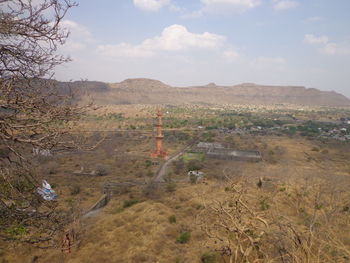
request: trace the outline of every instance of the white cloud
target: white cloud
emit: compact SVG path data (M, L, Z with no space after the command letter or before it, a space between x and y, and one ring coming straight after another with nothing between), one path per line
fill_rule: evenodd
M154 12L158 11L162 8L170 4L170 0L133 0L134 6L144 11L150 12ZM176 6L172 5L170 6L173 8Z
M321 48L321 50L324 54L329 55L350 55L350 45L348 44L327 43L324 47Z
M192 49L215 49L221 46L225 40L225 37L220 35L205 32L201 34L197 34L189 32L186 27L175 24L164 29L161 35L153 38L144 40L141 44L137 45L127 44L129 43L123 43L115 45L102 45L98 48L101 53L105 55L119 57L147 57L152 56L161 51L184 51Z
M259 0L201 0L201 1L204 5L204 6L202 10L204 13L221 14L238 13L243 12L249 9L254 8L260 5L261 1Z
M311 34L306 34L304 37L304 41L309 44L311 45L326 44L327 44L329 40L327 36L322 36L318 37Z
M186 9L177 5L178 4L170 3L169 6L169 10L175 12L185 12Z
M85 27L71 20L63 20L61 24L62 27L70 31L74 36L74 37L78 37L86 39L88 39L92 38L92 35L90 31Z
M311 34L307 34L304 36L304 40L307 44L311 45L318 46L319 51L327 55L350 55L350 44L348 43L338 43L330 42L328 37L326 36L322 36L318 37Z
M94 42L93 36L92 35L90 31L85 27L71 20L65 20L61 22L61 24L62 28L70 32L70 34L66 42L62 47L62 50L67 52L78 51L84 49L89 43Z
M273 0L274 4L273 8L276 10L285 10L297 7L299 4L300 3L296 1L286 0Z
M224 58L228 61L236 61L239 57L239 53L236 51L232 49L227 49L229 50L224 51L222 55L223 55Z

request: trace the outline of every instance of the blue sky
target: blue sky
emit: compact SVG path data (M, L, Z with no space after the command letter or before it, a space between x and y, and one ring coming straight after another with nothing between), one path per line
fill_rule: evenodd
M71 31L70 37L60 51L71 56L73 61L57 68L55 77L60 80L74 80L85 79L109 82L119 82L127 78L143 77L157 79L174 86L204 85L210 82L214 82L219 85L231 85L248 82L277 85L298 85L325 90L334 90L350 97L350 0L207 0L80 0L77 7L71 9L62 25Z

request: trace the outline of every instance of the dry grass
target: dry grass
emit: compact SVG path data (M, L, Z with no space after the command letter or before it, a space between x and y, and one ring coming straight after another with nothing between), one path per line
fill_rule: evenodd
M350 151L346 146L336 143L324 143L299 138L277 137L234 137L235 145L239 148L250 146L263 152L275 151L274 158L257 163L234 162L213 160L206 160L203 170L208 178L196 184L177 183L176 192L167 192L163 189L152 199L144 196L142 188L136 187L114 197L108 205L95 215L83 221L83 230L79 235L80 245L73 248L73 254L62 254L59 249L42 250L21 244L0 244L4 249L0 250L0 262L31 262L34 256L38 256L37 262L115 262L198 262L203 254L212 252L214 248L221 249L218 242L214 247L197 217L204 214L215 221L215 215L207 210L216 201L230 206L231 191L225 177L229 175L231 183L239 184L244 178L249 206L273 227L268 232L268 237L261 246L269 256L270 262L282 262L281 257L274 248L267 245L277 240L286 245L293 241L282 236L281 229L291 237L293 231L307 241L311 232L313 244L307 243L293 249L294 257L287 262L347 262L344 258L350 247L350 215L346 208L350 203L349 189L350 185ZM59 208L64 209L79 201L82 210L87 210L99 197L102 184L109 181L150 180L147 176L140 176L139 172L148 169L145 162L154 143L152 139L138 139L139 134L122 137L113 136L93 152L76 155L65 155L54 160L59 164L56 174L45 174L41 176L54 185L59 195ZM83 166L87 170L92 170L98 162L112 167L110 173L104 177L73 176L72 172ZM192 233L189 243L181 244L176 242L177 237L185 231ZM170 152L175 152L183 146L175 142L166 144ZM124 200L136 199L141 202L122 209ZM80 192L72 195L71 188L74 184L80 188ZM186 178L186 173L174 176L174 180ZM176 215L176 223L168 222L171 215ZM257 185L259 178L265 179L260 189ZM322 248L322 257L318 256L316 246ZM294 229L284 230L289 221ZM156 170L158 166L151 166L150 169ZM321 150L315 152L314 146ZM310 233L310 225L314 227ZM219 259L223 262L226 257Z

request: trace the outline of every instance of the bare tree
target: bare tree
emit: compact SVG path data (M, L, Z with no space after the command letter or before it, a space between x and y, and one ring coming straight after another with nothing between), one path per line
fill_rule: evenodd
M212 202L203 202L205 207L197 216L197 221L208 238L204 245L209 249L220 252L222 258L221 262L275 262L296 263L319 262L348 262L350 255L350 251L345 232L349 221L347 213L348 209L344 207L344 202L339 201L338 205L332 197L335 193L333 191L327 192L329 185L312 185L308 187L297 185L293 187L290 185L289 193L285 193L286 189L282 189L277 196L258 188L244 179L229 182L226 188L225 198L221 198ZM348 196L338 192L338 198Z
M206 245L210 248L220 252L223 258L224 262L265 262L267 256L265 252L262 244L269 226L267 222L264 218L264 213L258 212L253 209L247 197L247 190L246 183L241 181L236 183L231 183L228 188L230 199L223 201L217 201L207 206L198 217L199 222L209 239Z
M37 220L50 217L53 213L55 205L45 204L45 209L40 210L41 205L34 193L37 184L28 159L33 148L48 150L65 145L62 141L69 128L69 123L79 115L81 109L72 104L70 96L57 91L53 77L53 67L70 60L68 58L57 54L58 47L64 43L68 36L69 32L62 28L61 23L68 10L76 4L68 0L43 0L39 1L25 0L0 0L0 188L0 218L7 219L3 222L20 225L32 223L33 219ZM1 224L0 229L9 228L8 224ZM49 226L50 231L54 232L54 228ZM37 222L38 227L45 226Z

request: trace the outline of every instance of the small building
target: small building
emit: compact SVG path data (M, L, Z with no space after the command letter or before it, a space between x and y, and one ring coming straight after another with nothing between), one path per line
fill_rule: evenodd
M36 156L41 156L48 157L52 156L52 154L50 150L46 149L41 149L37 147L35 148L33 148L32 151L33 155Z
M224 146L220 143L215 142L211 143L205 142L199 142L196 147L199 148L209 149L218 148L224 148Z
M200 171L189 171L188 174L188 179L191 180L191 177L195 177L197 182L199 180L200 180L204 178L204 173Z
M214 143L204 142L199 142L197 145L192 148L193 153L194 152L198 152L205 153L211 149L223 149L224 147L221 143L213 142Z
M215 159L227 160L244 161L258 161L262 160L261 152L257 151L244 151L229 149L212 149L207 152L207 157Z
M200 142L190 151L195 152L205 153L208 158L219 159L224 160L247 161L258 161L262 160L262 156L260 152L258 151L243 151L226 148L220 143L216 142L210 143L204 142Z

